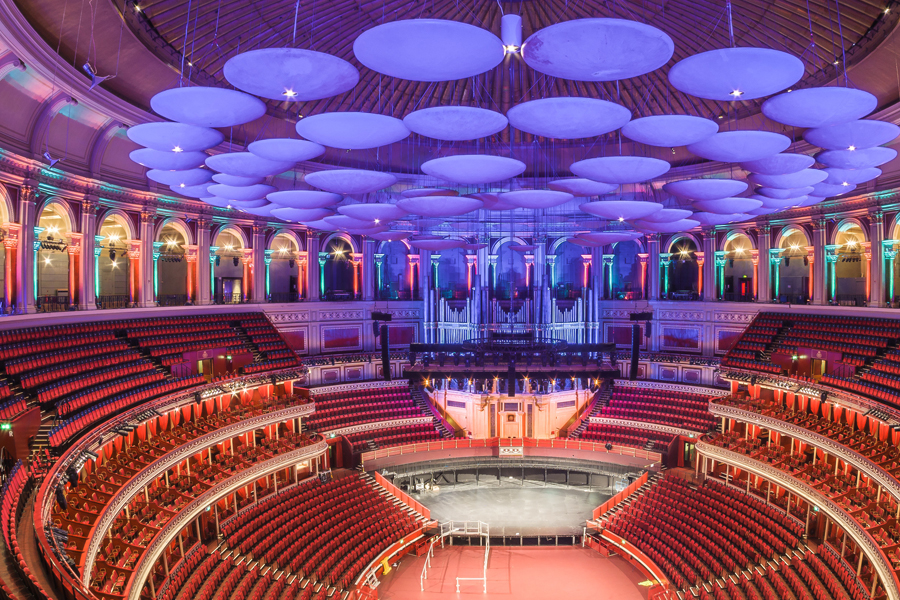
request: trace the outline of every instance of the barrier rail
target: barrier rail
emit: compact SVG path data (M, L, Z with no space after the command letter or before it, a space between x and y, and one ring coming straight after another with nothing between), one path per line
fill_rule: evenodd
M420 514L429 519L431 518L430 510L426 507L412 498L407 494L403 492L392 483L385 479L381 473L375 472L375 478L379 485L385 488L390 494L410 507Z
M456 577L456 592L460 594L460 581L476 581L481 580L483 584L483 592L486 593L486 573L490 548L489 524L479 521L472 522L468 521L459 522L455 521L449 521L440 524L440 534L431 540L420 577L420 591L424 592L424 582L427 578L427 570L431 565L431 559L434 553L434 546L439 542L444 548L444 538L451 535L477 536L485 538L485 552L482 577Z
M648 474L646 471L643 475L629 485L622 491L618 493L598 507L593 510L592 517L595 521L625 499L647 482L648 478Z

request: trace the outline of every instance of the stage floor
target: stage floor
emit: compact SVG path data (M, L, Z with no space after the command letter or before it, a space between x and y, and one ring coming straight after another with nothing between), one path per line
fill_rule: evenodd
M380 600L439 599L481 598L485 599L544 600L558 598L569 600L646 600L648 589L638 584L645 579L640 572L619 557L607 558L592 550L579 547L524 547L492 546L489 557L486 594L481 581L460 581L460 592L456 593L456 577L481 577L484 557L484 547L449 547L436 548L423 593L420 588L420 578L425 557L405 556L398 567L384 577L378 591Z
M440 522L450 521L482 521L489 524L491 536L582 535L586 520L591 518L593 509L608 499L610 495L570 488L525 483L523 487L520 480L515 482L502 481L502 485L479 485L470 484L441 487L438 492L425 491L415 497L430 510L432 518Z

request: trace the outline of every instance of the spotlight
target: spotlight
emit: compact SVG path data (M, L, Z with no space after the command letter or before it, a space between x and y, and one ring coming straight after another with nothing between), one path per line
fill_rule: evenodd
M221 257L217 255L215 258L215 266L219 266L221 262Z
M115 261L116 257L116 253L115 249L110 249L109 252L109 258L111 261Z
M237 267L239 264L239 258L235 256L234 258L233 256L233 266Z

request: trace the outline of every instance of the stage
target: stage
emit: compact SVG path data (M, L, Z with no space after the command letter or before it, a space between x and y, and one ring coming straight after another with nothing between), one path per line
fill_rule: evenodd
M462 597L493 599L540 600L559 598L570 600L641 600L647 598L647 588L639 585L645 579L637 570L620 557L607 558L592 550L579 547L491 547L487 575L487 592L483 593L482 581L461 581L460 592L456 594L456 577L481 577L484 557L484 547L446 547L442 549L436 548L425 584L425 591L420 591L420 578L425 557L405 556L398 568L386 575L378 589L379 598L383 600L408 600L413 598L452 599L457 600Z
M417 500L430 509L432 518L440 522L452 521L482 521L489 524L491 537L582 535L585 521L591 518L592 510L612 496L598 492L550 484L503 480L500 485L494 484L477 486L473 483L440 487L438 492L426 491L416 495Z

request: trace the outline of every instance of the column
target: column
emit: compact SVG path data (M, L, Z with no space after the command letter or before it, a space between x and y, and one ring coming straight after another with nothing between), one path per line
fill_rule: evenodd
M647 243L649 258L649 263L648 272L649 276L648 281L649 290L648 299L653 300L657 300L660 295L660 283L659 279L660 269L659 234L651 234L647 236L648 241Z
M551 290L555 288L557 282L556 279L557 274L556 271L556 263L557 255L547 255L545 258L547 267L549 268L549 274L550 278L549 282L549 286Z
M265 295L266 301L270 301L270 267L272 259L271 256L273 252L271 249L267 249L264 254L265 276Z
M813 301L815 284L815 253L813 245L805 248L807 252L808 276L808 295L810 305Z
M253 303L264 303L266 300L265 270L266 228L260 225L254 225L252 231L252 261L250 265L251 287L248 294L250 299Z
M826 290L827 268L825 257L826 235L827 220L823 218L812 221L811 226L813 230L813 237L814 259L811 263L815 265L815 271L813 287L814 291L812 304L823 305L827 303L826 296Z
M869 281L869 291L868 306L875 307L883 306L886 295L884 283L886 279L884 267L883 243L884 239L883 213L880 209L869 215L869 235L871 260L868 273Z
M894 260L896 257L897 251L894 247L895 240L884 240L882 243L882 252L884 259L884 268L886 275L884 279L884 283L887 300L887 306L892 306L895 295L894 268Z
M364 254L362 253L351 253L350 259L353 269L353 299L356 300L361 298L363 294L362 285L362 269Z
M496 293L497 279L498 279L497 266L499 256L494 254L489 254L488 257L490 284L490 289L492 297Z
M35 312L35 297L36 293L34 273L35 211L36 206L35 195L38 185L37 181L27 178L19 189L19 205L18 216L20 228L18 239L16 270L15 280L17 281L16 312L22 314Z
M752 295L754 301L768 301L768 298L764 297L760 298L759 293L759 285L762 280L760 264L760 254L758 249L750 250L751 260L753 267L752 271L755 275L753 279L753 290ZM765 277L768 282L768 270ZM765 258L762 263L766 263Z
M298 253L298 260L297 264L298 268L297 281L297 286L298 300L302 300L306 298L307 290L306 286L304 284L308 277L307 273L308 265L308 252L302 251Z
M316 301L320 300L320 275L321 269L318 263L319 259L319 249L320 241L318 232L307 231L307 259L306 272L307 276L306 293L307 300Z
M253 271L254 263L253 259L254 253L253 249L243 249L243 255L240 260L243 266L242 277L242 301L248 303L253 301Z
M196 284L198 268L198 249L197 245L184 245L185 254L184 257L187 263L186 274L186 305L194 305L200 301L196 296L197 285Z
M441 256L440 254L430 254L431 276L431 288L437 290L441 289L439 287L440 283L439 280L438 271L439 263Z
M477 259L477 255L471 254L465 255L467 275L467 295L470 295L474 287L475 281L477 274L476 269Z
M703 284L702 299L705 301L715 301L717 297L716 264L716 248L715 250L716 236L714 230L707 230L703 232L703 241L702 239L704 262L703 267Z
M210 291L210 303L213 304L217 301L215 297L217 292L215 286L215 265L217 258L216 253L220 248L217 246L209 246L209 270L208 283Z
M524 257L526 269L526 289L530 289L534 281L534 269L535 259L534 255L526 254Z
M155 306L156 261L158 257L158 247L154 243L154 227L155 215L151 212L142 212L140 228L140 252L141 263L139 271L141 279L138 287L141 293L140 299L135 301L142 307Z
M716 283L716 300L724 300L724 271L726 263L725 251L717 251L714 253L715 257L714 266L715 264L715 276L714 280Z
M320 300L324 297L325 291L324 287L325 285L325 267L328 257L328 252L318 252L318 277L316 278L318 283L318 299Z
M17 288L16 269L19 240L20 224L11 222L2 224L8 233L3 242L5 250L5 296L6 302L5 311L11 315L13 312L12 307L16 305L17 299Z
M706 253L697 251L694 253L698 268L698 284L697 291L699 299L704 299L704 276L705 254Z
M375 248L376 240L365 238L363 242L363 247L362 262L361 266L362 270L361 278L362 284L362 296L364 300L375 300Z
M585 290L589 287L589 277L590 269L592 261L592 256L589 254L581 255L583 267L582 285L582 289Z
M94 252L87 250L95 248L93 242L98 231L96 222L99 205L97 196L87 195L82 200L81 224L82 242L84 249L81 253L81 262L79 268L80 275L78 285L80 293L78 306L79 310L96 310L96 299L98 275L97 270L98 263Z
M32 287L34 295L35 309L37 311L37 299L40 289L38 273L39 251L41 248L41 242L39 241L39 237L43 230L43 228L37 227L33 227L34 236L32 245L33 247L33 251L31 263L32 267L32 272L30 276L32 279Z
M871 298L872 270L872 246L871 242L865 242L861 244L865 261L865 268L863 272L866 278L866 287L865 292L866 306L869 306L869 302Z
M659 299L668 299L669 287L669 269L672 259L672 253L660 253L659 258L660 270L659 274L660 286L660 292Z
M92 267L93 281L90 287L93 299L89 304L88 308L95 309L101 295L101 276L99 266L99 259L103 250L102 243L104 236L95 234L94 239L93 252L88 253L91 257L90 263ZM130 270L129 277L130 279Z
M210 246L210 222L204 219L198 220L197 235L197 295L195 299L195 304L200 305L208 305L212 303L212 281L211 274L214 267L213 262L215 259Z
M141 251L141 240L127 240L129 247L127 254L129 261L129 307L135 307L139 305L141 301L141 276L142 272Z
M826 271L827 303L834 303L836 299L836 264L839 257L838 252L840 245L825 245L825 251Z
M384 260L385 254L381 253L376 253L374 256L375 284L375 299L381 299L384 285Z
M603 298L612 300L613 299L613 268L615 255L611 254L602 254L603 274L604 283L603 288Z
M770 280L771 266L769 261L771 245L771 228L768 223L764 223L758 229L758 264L755 270L756 276L759 280L758 284L754 283L755 293L756 302L769 302L772 297L772 285Z
M641 280L640 297L636 299L644 300L648 299L648 289L647 285L648 281L648 268L650 255L646 253L642 253L637 255L640 263L641 275Z
M546 276L544 268L547 244L547 237L543 235L534 237L535 250L534 253L534 264L532 276L532 288L543 288L546 284Z
M780 265L783 260L783 255L784 249L780 248L771 248L769 251L769 260L771 267L771 286L772 294L771 299L778 301L780 293Z
M161 255L161 249L163 245L163 242L152 242L152 274L153 278L152 283L152 294L153 304L156 304L158 300L158 287L159 281L158 262Z
M407 270L407 274L409 281L411 299L420 299L423 297L420 291L419 279L420 257L418 254L408 254L407 259L408 265Z
M68 286L69 290L69 309L76 310L79 308L80 300L83 296L83 291L80 286L82 282L80 270L82 250L81 246L82 242L82 234L78 233L69 233L69 244L67 248L69 259Z

